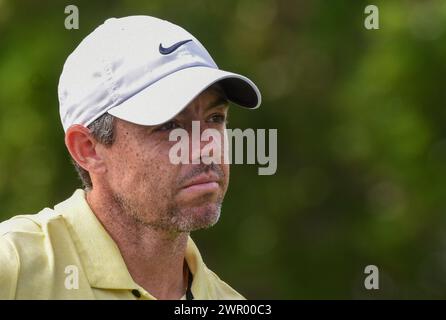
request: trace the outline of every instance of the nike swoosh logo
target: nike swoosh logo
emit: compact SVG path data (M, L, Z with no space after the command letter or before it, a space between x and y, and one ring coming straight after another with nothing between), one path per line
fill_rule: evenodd
M163 47L161 43L160 42L159 48L159 52L163 55L167 55L173 52L179 48L181 46L193 40L191 39L187 40L184 40L176 43L171 46L167 47L168 48Z

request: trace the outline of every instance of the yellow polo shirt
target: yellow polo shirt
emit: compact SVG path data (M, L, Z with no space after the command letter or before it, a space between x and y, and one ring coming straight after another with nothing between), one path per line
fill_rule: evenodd
M46 208L37 214L16 216L0 224L0 299L155 299L150 293L134 282L117 246L98 220L87 203L84 191L78 188L70 198L51 209ZM241 295L224 282L204 264L198 249L189 237L185 257L193 277L191 289L194 299L245 299Z

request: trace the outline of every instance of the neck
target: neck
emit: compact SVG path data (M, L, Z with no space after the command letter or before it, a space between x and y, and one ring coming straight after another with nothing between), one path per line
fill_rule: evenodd
M189 233L172 233L162 230L156 230L137 221L121 209L106 192L94 189L86 193L86 198L92 210L117 245L127 266L128 270L134 281L157 299L179 299L184 295L187 283L185 253Z

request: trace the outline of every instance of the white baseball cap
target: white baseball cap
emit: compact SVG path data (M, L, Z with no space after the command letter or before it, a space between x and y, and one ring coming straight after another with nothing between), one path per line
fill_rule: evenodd
M130 16L121 18L112 18L107 20L86 37L70 55L65 62L59 81L58 92L62 124L65 131L72 125L77 124L87 126L106 112L124 120L141 125L156 125L166 122L184 109L194 98L211 85L217 82L221 85L228 99L238 105L248 108L258 108L261 102L261 94L254 83L242 75L220 70L208 52L198 40L183 28L164 20L148 16Z

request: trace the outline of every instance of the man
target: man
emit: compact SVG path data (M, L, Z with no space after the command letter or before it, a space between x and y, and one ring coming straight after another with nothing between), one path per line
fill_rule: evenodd
M191 148L190 155L190 164L174 164L169 159L169 151L175 142L169 139L170 132L177 127L192 132L192 121L199 121L201 130L212 128L223 134L229 101L247 108L257 108L262 98L257 88L247 77L220 70L200 42L185 30L166 21L146 16L133 16L117 19L110 19L87 36L67 59L60 78L59 89L60 114L65 134L65 143L86 189L77 189L70 198L51 209L47 208L35 215L18 216L0 224L0 297L6 299L240 299L244 298L205 266L197 248L189 235L192 231L209 227L217 223L229 176L229 166L223 162L206 164L201 160L203 144Z

